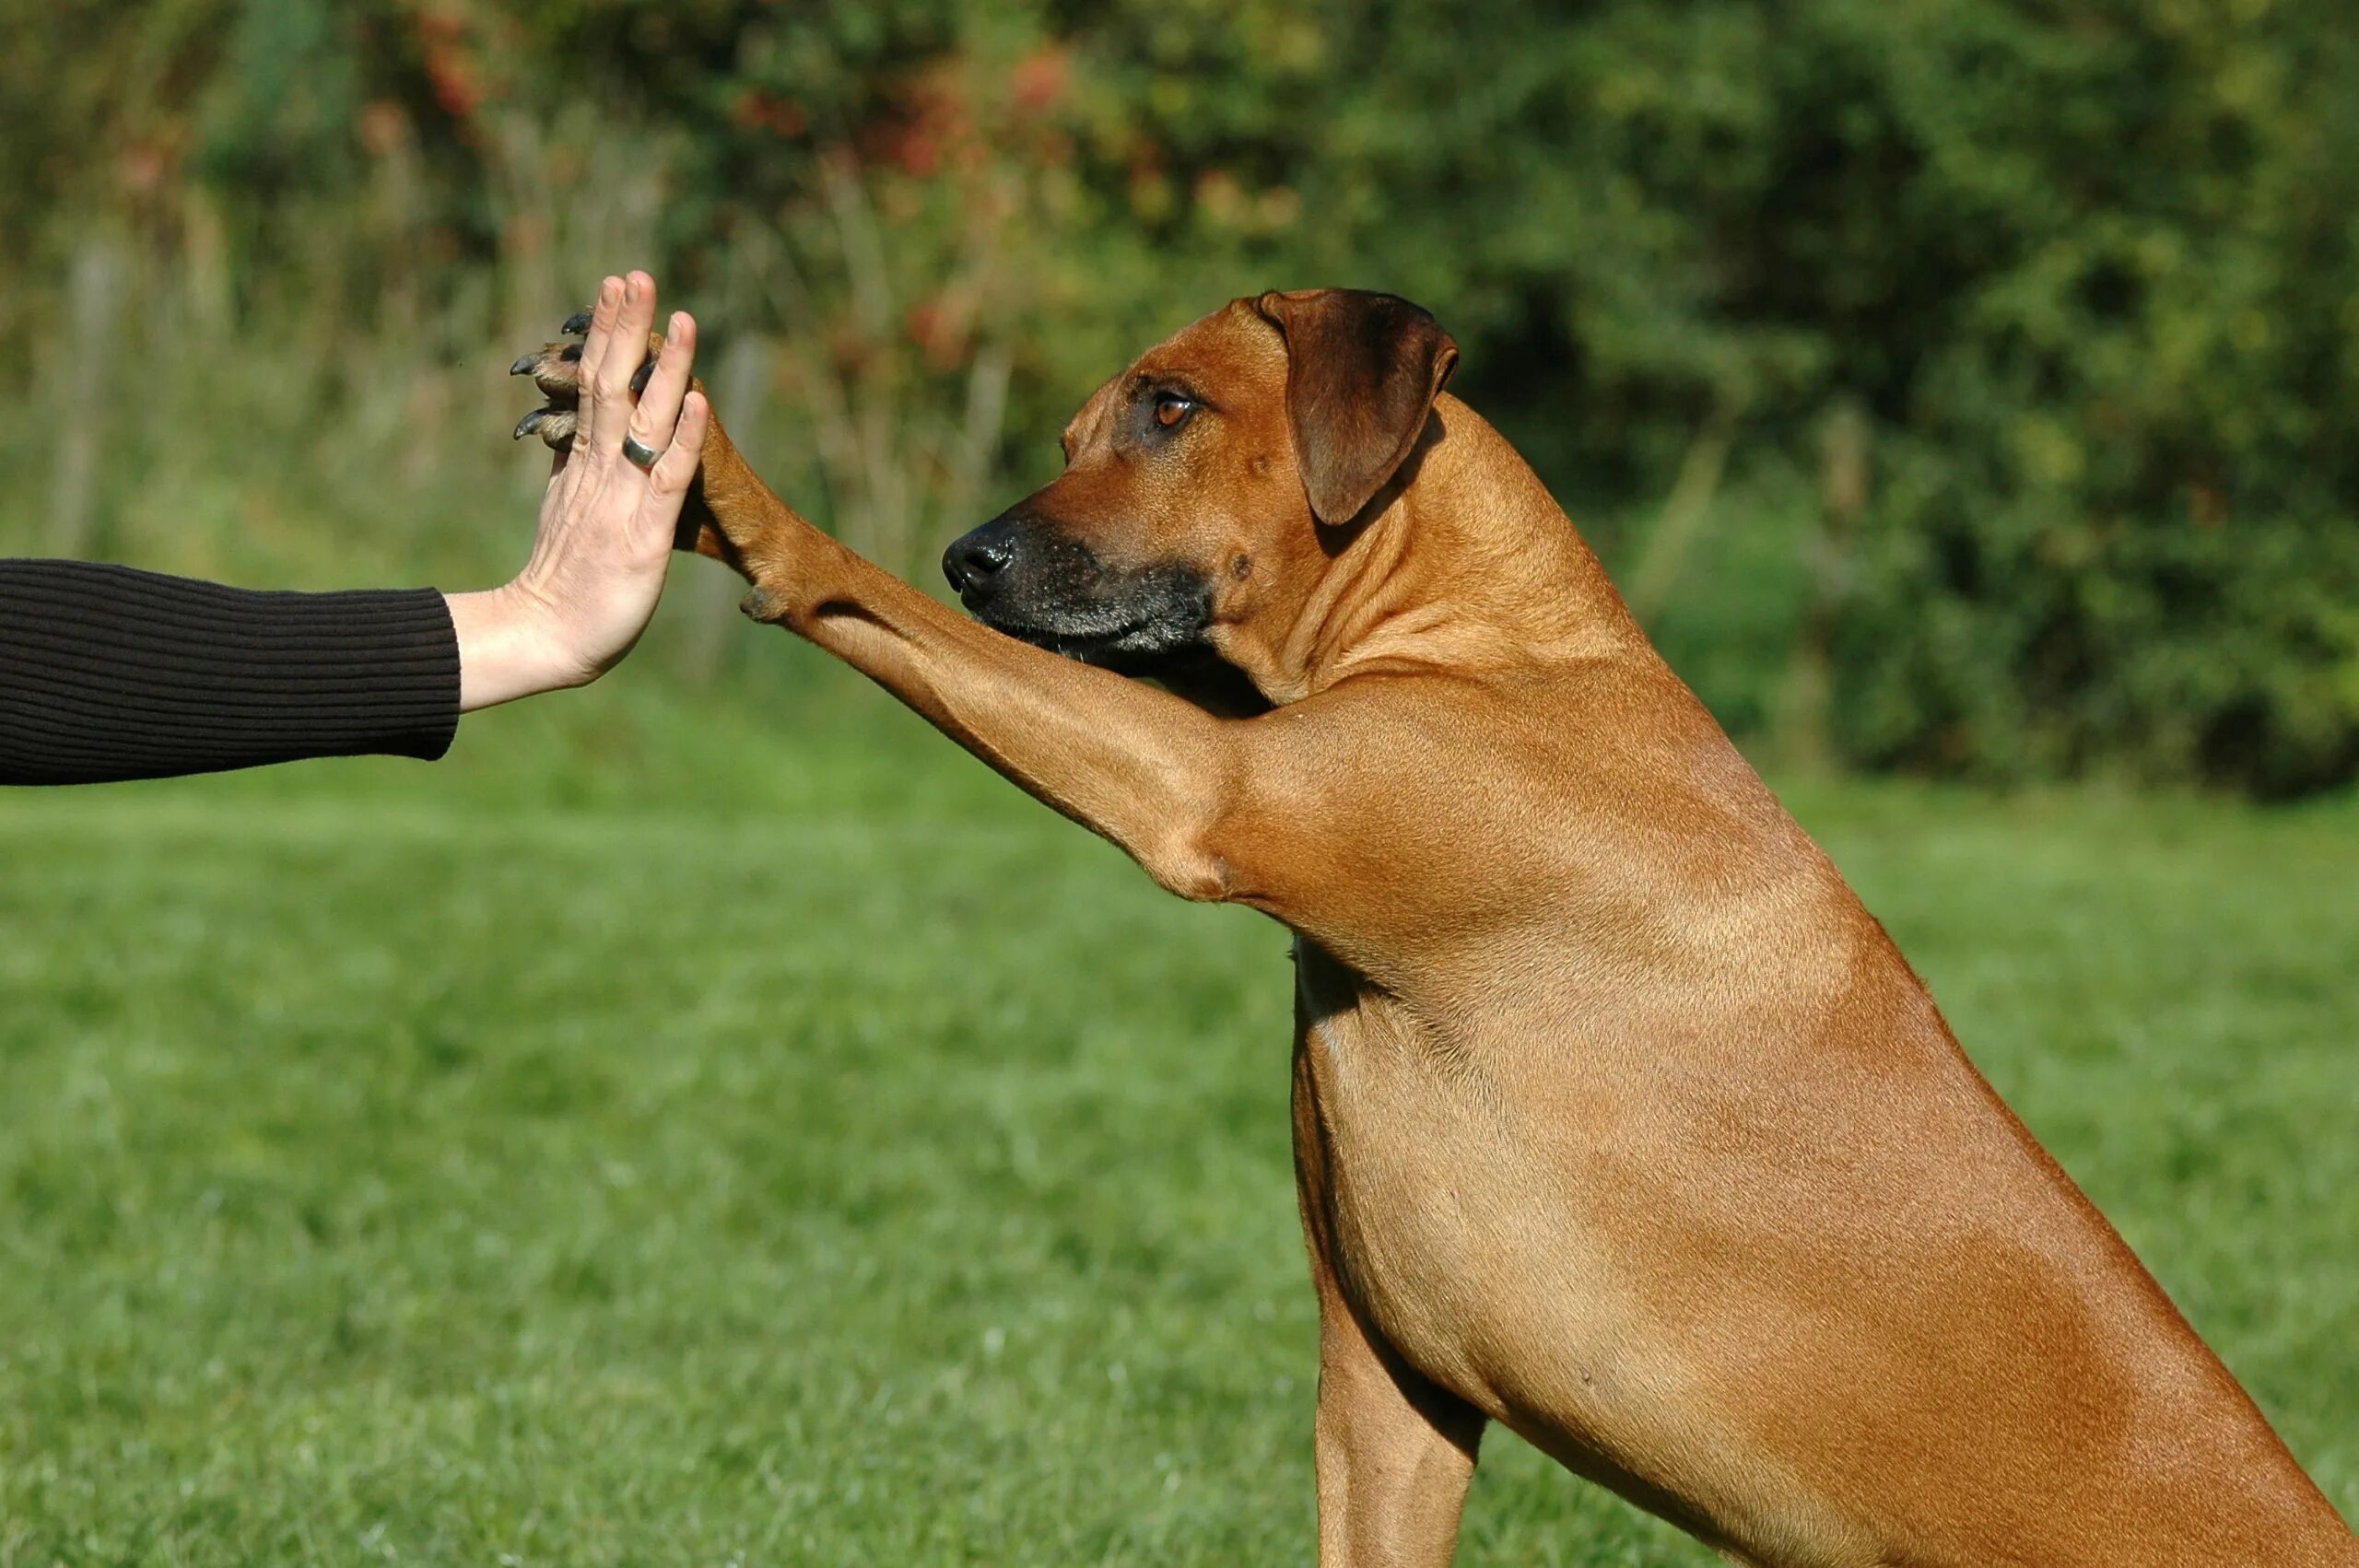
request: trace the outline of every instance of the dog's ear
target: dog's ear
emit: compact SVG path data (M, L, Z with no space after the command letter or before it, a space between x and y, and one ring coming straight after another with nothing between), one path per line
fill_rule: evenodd
M1322 289L1292 293L1266 292L1254 302L1256 311L1282 333L1288 351L1287 405L1298 464L1313 514L1320 522L1339 526L1357 516L1409 454L1425 426L1432 403L1450 377L1459 355L1455 342L1426 310L1393 295L1343 289Z

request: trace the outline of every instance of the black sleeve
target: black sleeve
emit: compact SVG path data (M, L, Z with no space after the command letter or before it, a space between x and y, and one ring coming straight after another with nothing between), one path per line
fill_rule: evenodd
M312 593L252 591L103 565L49 560L0 560L0 784L53 784L126 779L221 770L314 756L386 754L436 759L449 747L458 718L460 657L446 600L433 589Z

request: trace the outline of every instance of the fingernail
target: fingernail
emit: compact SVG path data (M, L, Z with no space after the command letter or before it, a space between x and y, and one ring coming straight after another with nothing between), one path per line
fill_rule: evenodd
M621 280L609 275L601 285L601 298L610 302L619 298L622 287Z

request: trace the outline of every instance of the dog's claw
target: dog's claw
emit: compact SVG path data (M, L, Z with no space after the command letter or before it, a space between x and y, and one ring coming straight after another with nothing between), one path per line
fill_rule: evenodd
M786 606L780 598L766 588L756 587L744 597L739 607L742 614L756 622L774 623L783 619Z
M572 445L577 430L580 369L586 345L577 340L592 322L593 313L585 310L567 319L559 331L578 341L551 343L517 359L511 367L511 374L530 376L547 401L546 405L525 415L513 429L515 439L534 433L554 451L565 451ZM634 396L643 392L656 362L651 347L628 383Z

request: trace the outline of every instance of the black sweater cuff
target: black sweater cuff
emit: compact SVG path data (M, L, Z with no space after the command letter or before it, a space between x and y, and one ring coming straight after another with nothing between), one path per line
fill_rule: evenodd
M241 590L110 566L65 561L0 560L0 783L73 783L207 772L315 756L385 754L436 759L448 749L458 720L459 655L446 600L433 589L310 594Z

